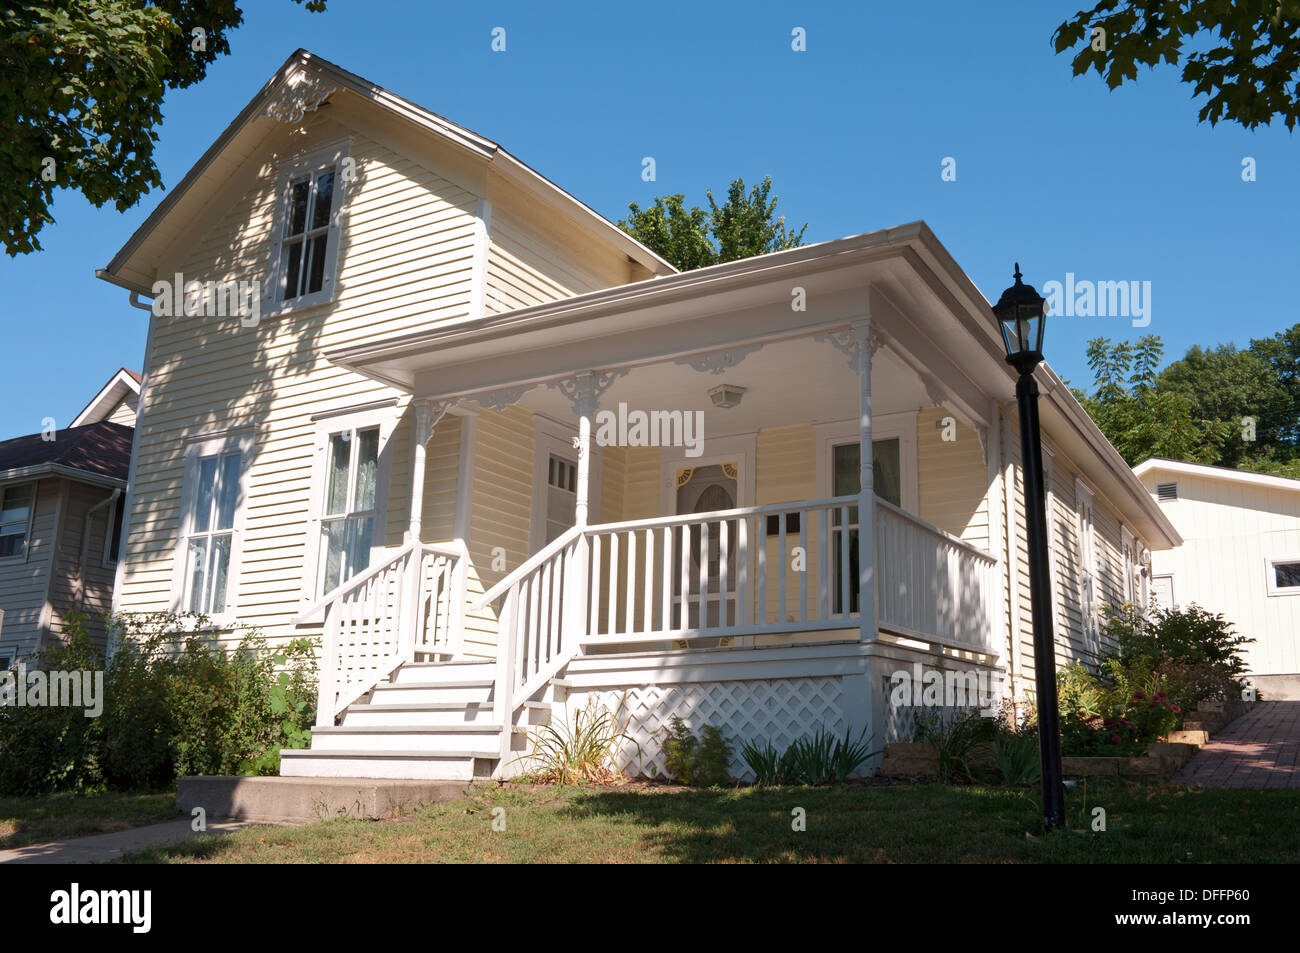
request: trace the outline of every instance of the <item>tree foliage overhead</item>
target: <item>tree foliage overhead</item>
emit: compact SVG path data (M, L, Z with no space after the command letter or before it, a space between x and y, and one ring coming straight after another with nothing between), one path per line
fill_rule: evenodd
M730 183L726 199L719 207L710 189L706 191L708 211L695 206L686 208L684 194L657 197L652 206L642 209L635 203L630 203L628 217L617 225L682 271L802 246L806 223L796 232L786 227L784 216L776 216L777 196L771 194L770 175L746 193L744 179L738 178Z
M1250 129L1269 124L1277 116L1292 130L1300 116L1300 0L1100 0L1090 10L1082 11L1056 28L1052 41L1058 54L1082 45L1072 56L1075 76L1094 68L1112 90L1137 78L1138 66L1182 65L1181 81L1193 86L1193 96L1208 96L1197 117L1213 124L1224 118Z
M120 212L163 183L152 157L165 91L189 86L203 79L209 64L230 51L228 33L243 22L236 0L20 0L0 4L0 182L0 223L6 252L12 256L41 249L37 234L54 219L50 211L56 187L75 189L98 208L111 201ZM325 0L294 0L313 12L325 9Z
M1267 339L1253 340L1247 350L1224 344L1208 349L1193 345L1184 356L1157 373L1164 347L1157 336L1146 336L1133 343L1098 338L1089 342L1087 355L1095 379L1092 393L1074 392L1102 431L1130 465L1156 457L1300 477L1300 324Z

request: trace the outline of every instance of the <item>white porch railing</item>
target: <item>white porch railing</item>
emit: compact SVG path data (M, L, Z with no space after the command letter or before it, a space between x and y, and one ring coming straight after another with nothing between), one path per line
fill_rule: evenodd
M663 643L703 645L760 635L859 628L857 496L571 528L480 597L475 610L500 601L495 717L511 725L519 709L584 647ZM907 637L979 652L995 652L996 558L884 501L876 500L875 557L877 624Z
M878 625L907 636L956 648L996 654L998 638L996 602L1001 596L995 557L973 545L920 520L893 505L877 499L875 521L875 556Z
M386 562L370 568L333 590L294 620L297 624L323 622L317 714L317 725L333 725L335 717L403 663L440 656L453 657L460 652L463 630L466 557L462 547L455 544L407 543Z

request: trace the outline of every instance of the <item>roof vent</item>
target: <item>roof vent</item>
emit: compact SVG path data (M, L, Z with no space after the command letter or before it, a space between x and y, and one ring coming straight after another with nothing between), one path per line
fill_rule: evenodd
M1178 498L1178 487L1177 483L1162 483L1156 485L1156 494L1157 500L1161 502L1176 501Z

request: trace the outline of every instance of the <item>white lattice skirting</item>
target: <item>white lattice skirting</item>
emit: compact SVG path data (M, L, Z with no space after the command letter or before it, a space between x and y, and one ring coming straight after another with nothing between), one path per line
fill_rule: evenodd
M662 748L665 730L673 716L679 716L697 735L706 724L721 727L732 746L731 774L739 780L752 780L752 774L739 755L745 741L770 741L779 752L795 740L823 727L842 738L847 726L842 697L844 678L837 676L700 682L572 692L565 707L570 715L585 706L593 696L613 712L621 705L620 722L628 718L627 732L636 743L624 745L619 765L630 775L666 776Z

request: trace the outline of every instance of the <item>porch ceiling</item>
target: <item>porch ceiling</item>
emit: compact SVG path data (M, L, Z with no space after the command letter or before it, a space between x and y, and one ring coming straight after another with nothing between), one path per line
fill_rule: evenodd
M768 344L721 373L703 372L685 363L667 362L638 367L614 382L598 403L601 409L616 410L621 402L630 410L704 411L705 436L753 432L765 428L857 418L859 410L859 382L846 357L828 342L805 338ZM873 416L912 410L934 404L919 377L891 351L884 348L873 360ZM541 385L528 392L519 403L563 423L576 422L572 405L556 388ZM714 407L707 391L723 383L747 388L738 407L723 409Z

